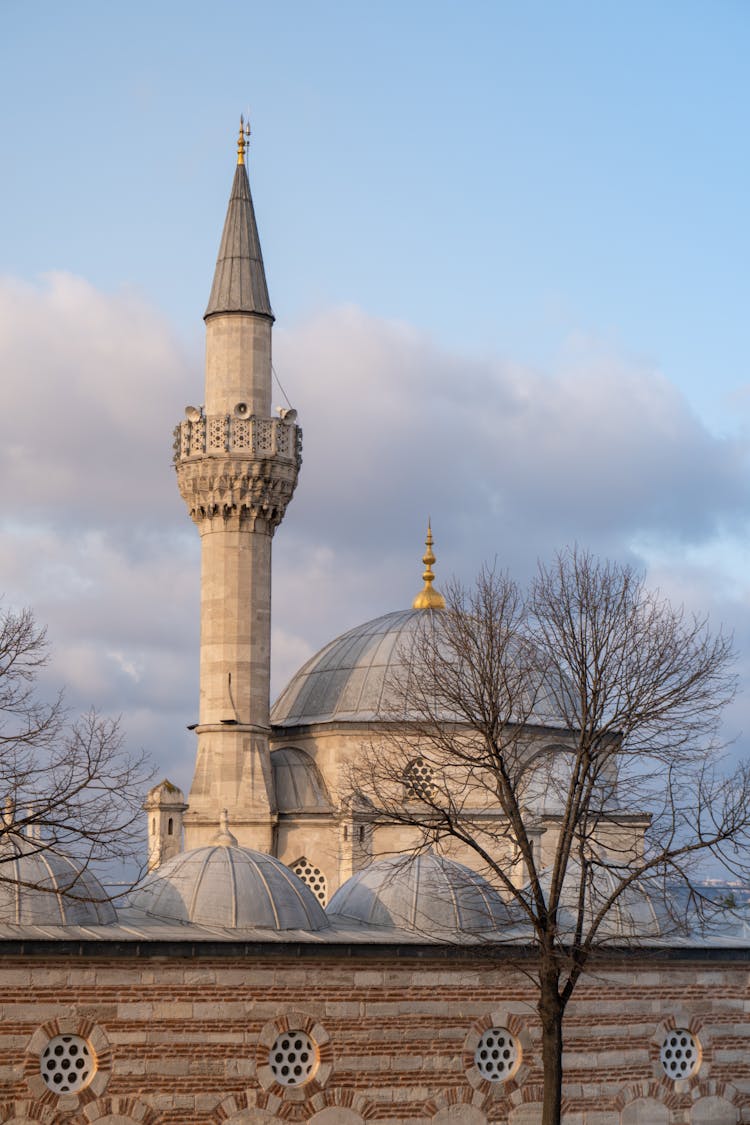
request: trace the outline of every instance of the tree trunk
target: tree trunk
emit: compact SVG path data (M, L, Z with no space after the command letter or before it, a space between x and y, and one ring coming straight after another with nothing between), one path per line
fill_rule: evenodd
M543 1093L542 1125L560 1125L562 1102L562 1026L564 1005L559 994L558 973L553 970L541 973L540 984L540 997L538 1006L542 1027L542 1057L544 1082Z

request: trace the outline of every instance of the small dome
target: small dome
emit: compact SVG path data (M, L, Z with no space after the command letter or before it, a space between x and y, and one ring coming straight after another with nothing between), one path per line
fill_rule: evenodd
M310 756L303 750L293 747L281 747L270 754L273 771L277 809L281 813L331 811L331 801L318 767Z
M372 926L407 929L428 935L438 932L462 932L467 934L494 931L507 927L512 922L509 910L497 892L482 876L461 864L438 855L429 853L411 857L395 856L377 861L357 873L344 883L333 896L326 911L330 918L342 924L354 922Z
M389 703L387 686L397 681L408 694L409 678L408 655L418 629L434 629L438 638L443 610L414 609L387 614L357 627L332 641L306 663L295 675L275 703L271 713L273 726L285 728L322 723L342 722L349 723L371 722L394 717L393 705ZM555 716L554 693L540 681L530 686L533 693L532 719L546 725L563 726L561 719ZM562 687L574 698L568 686Z
M81 868L67 856L45 848L43 841L7 836L2 844L0 860L0 922L7 923L41 925L103 925L117 922L117 915L104 889L92 872Z
M671 927L663 906L645 887L636 882L625 888L608 909L599 931L602 938L640 938L657 937ZM599 865L591 873L586 890L584 926L588 926L628 875L627 868L620 871ZM570 860L562 887L558 920L561 931L570 933L576 928L581 879L581 866L576 860ZM548 898L552 875L552 868L546 868L539 876L544 895Z
M328 926L324 912L307 886L277 858L246 848L222 843L202 847L179 854L151 873L131 897L132 906L158 919L230 928L259 928L277 930L319 930Z

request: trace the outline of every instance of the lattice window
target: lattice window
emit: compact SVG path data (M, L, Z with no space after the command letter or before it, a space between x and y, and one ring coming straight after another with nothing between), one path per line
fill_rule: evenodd
M276 449L279 454L286 455L290 453L290 437L292 428L290 425L279 422L274 424L276 432Z
M327 895L325 875L304 856L293 864L291 869L298 878L309 887L321 903L325 906Z
M87 1041L78 1035L62 1034L51 1039L42 1054L40 1062L42 1078L48 1088L58 1094L74 1092L80 1089L89 1082L96 1070L95 1059Z
M408 800L422 799L429 800L433 798L435 794L434 775L431 766L421 756L409 763L404 774L404 780L405 795Z
M228 419L222 416L216 416L207 419L208 425L208 433L207 437L208 449L213 450L225 450L227 443L227 425Z
M273 438L274 424L272 420L261 420L255 419L255 435L257 452L262 453L273 453Z
M278 1036L270 1051L269 1062L274 1077L279 1084L287 1086L298 1086L304 1084L312 1075L317 1062L317 1050L313 1041L306 1032L299 1030L291 1030Z
M175 450L179 456L184 457L188 456L190 452L190 427L189 423L182 422L177 428L175 434Z
M201 454L205 452L206 444L206 423L204 418L194 421L189 421L187 425L190 431L190 454Z
M660 1052L660 1061L667 1076L675 1080L689 1077L697 1071L700 1065L701 1055L699 1044L688 1029L675 1029L667 1034Z
M506 1081L512 1074L519 1059L519 1048L517 1040L506 1028L489 1028L481 1037L475 1051L475 1065L484 1079L495 1082Z
M253 423L251 419L234 418L232 421L232 448L236 450L252 450L252 429Z

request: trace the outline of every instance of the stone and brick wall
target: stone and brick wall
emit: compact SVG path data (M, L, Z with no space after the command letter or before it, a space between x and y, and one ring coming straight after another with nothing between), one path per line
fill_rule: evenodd
M497 957L426 949L295 945L202 947L198 944L108 949L106 942L8 946L0 962L0 1123L191 1125L238 1125L283 1120L328 1125L355 1125L359 1122L529 1125L540 1120L541 1079L539 1031L533 989L521 965L505 950ZM714 956L669 952L602 961L582 981L567 1012L565 1031L565 1121L571 1125L721 1125L750 1120L750 1036L747 950ZM90 1042L99 1062L95 1079L79 1093L56 1095L40 1079L40 1054L55 1035L76 1034ZM317 1059L309 1080L299 1087L277 1081L269 1052L286 1031L303 1031L316 1045ZM520 1061L507 1082L488 1082L476 1068L474 1052L484 1031L503 1026L517 1039ZM676 1082L666 1077L658 1056L666 1033L673 1027L689 1029L699 1046L702 1060L695 1076Z

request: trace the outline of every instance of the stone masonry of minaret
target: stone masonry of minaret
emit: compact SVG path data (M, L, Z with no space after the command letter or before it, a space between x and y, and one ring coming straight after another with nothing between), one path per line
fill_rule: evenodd
M271 343L273 319L244 156L246 144L241 132L237 164L209 302L206 312L205 407L189 407L175 434L175 463L180 491L201 536L202 555L201 574L200 703L196 768L184 820L186 849L203 845L215 835L223 809L227 810L232 831L242 845L272 853L277 819L269 755L270 635L271 602L271 540L295 488L301 460L301 432L291 418L271 418Z

